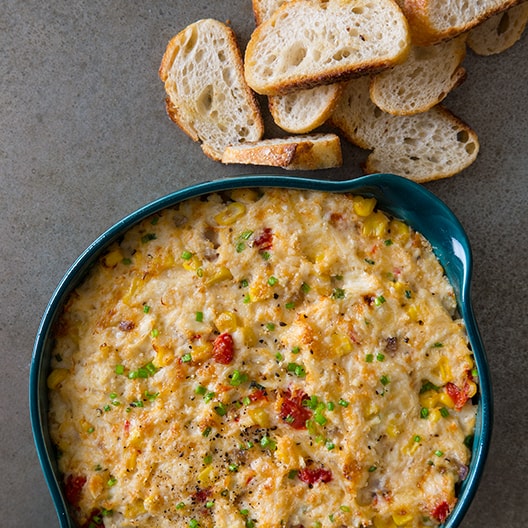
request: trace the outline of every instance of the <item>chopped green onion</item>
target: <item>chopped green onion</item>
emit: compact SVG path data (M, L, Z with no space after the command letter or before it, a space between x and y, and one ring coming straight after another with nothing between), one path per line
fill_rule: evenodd
M386 300L383 295L379 295L375 300L374 302L376 306L380 306L382 304L386 302Z
M442 407L441 409L440 407L440 412L441 416L445 418L449 417L449 411L446 407Z
M437 457L441 457L444 453L440 450L436 450L434 453Z
M366 260L364 261L370 265L374 265L375 263L375 261L371 259L366 258L363 260Z
M295 303L293 302L288 302L285 304L285 308L289 310L291 310L295 308Z
M328 402L326 406L327 410L332 411L335 409L335 404L332 402Z
M336 299L343 299L345 296L345 290L341 288L335 288L332 293L331 296L331 298Z
M148 314L150 310L150 306L145 304L143 307L143 312L146 314Z
M301 291L306 294L307 293L311 290L311 288L307 283L303 282L301 286Z
M195 393L199 395L205 395L207 391L207 388L201 385L198 385L194 390Z
M142 235L141 241L142 243L146 243L152 240L155 240L157 237L155 233L148 233L143 236Z
M343 399L340 399L338 402L339 405L344 407L348 407L349 406L349 402Z
M225 404L221 403L219 403L219 405L215 407L214 408L215 412L220 416L225 416L227 413L227 408Z
M372 362L374 357L373 354L370 353L366 354L365 359L365 360L367 363L371 363Z
M202 433L202 436L207 437L208 437L212 430L212 428L208 426L208 427L205 428Z
M410 299L412 295L410 290L405 290L405 297L408 299Z
M117 478L113 477L109 477L111 478L107 481L107 485L110 487L114 486L117 482Z
M253 231L251 230L245 230L240 236L239 238L244 240L248 240L251 236L253 233Z
M157 338L159 334L159 330L157 329L153 329L151 332L151 337L155 338L156 336Z
M314 416L314 421L320 425L325 425L327 421L326 417L323 415L319 413L315 413Z
M207 404L208 403L214 398L215 394L214 392L208 392L208 393L204 395L204 400Z
M371 466L368 468L368 472L372 472L376 471L377 467L375 466Z
M125 374L124 373L124 371L125 369L123 365L116 365L115 369L115 373L119 375Z
M184 508L185 507L185 503L184 502L180 502L176 505L176 509L179 510Z
M384 241L385 246L389 246L393 244L393 241L390 239L388 239Z
M198 322L203 322L203 312L199 311L198 310L195 314L195 320Z
M343 505L341 507L340 505L340 510L344 512L349 512L351 511L349 506Z
M434 348L439 348L443 347L443 343L439 342L435 342L432 346Z
M421 441L421 437L419 435L415 435L413 438L414 442L419 443Z
M185 353L181 358L182 363L192 362L192 355L189 353Z
M267 330L271 331L275 330L275 326L276 327L274 323L267 323L266 326Z
M382 362L385 360L385 355L381 353L378 353L376 357L377 361Z
M420 416L422 419L426 419L429 415L429 410L427 409L428 408L422 407L420 411Z
M274 452L277 448L276 442L268 437L267 435L264 435L261 439L260 443L261 447L268 449Z
M276 277L272 276L270 276L267 282L269 286L273 286L277 284L278 283L278 279Z
M388 376L387 375L383 375L380 379L381 384L384 386L388 385L390 382L390 380Z
M185 260L189 260L191 259L193 255L190 251L184 250L181 254L181 258Z
M238 465L232 463L228 465L228 467L229 471L233 472L237 472L238 470Z
M335 448L335 444L332 442L328 441L327 443L326 441L326 446L327 450L333 450Z

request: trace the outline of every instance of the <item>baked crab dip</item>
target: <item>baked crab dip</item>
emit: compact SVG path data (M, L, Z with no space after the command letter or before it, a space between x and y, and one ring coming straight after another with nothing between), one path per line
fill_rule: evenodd
M78 527L229 527L417 527L442 525L456 506L458 488L468 473L477 412L478 377L464 322L457 313L455 293L428 241L408 225L379 209L375 198L351 194L270 187L227 190L187 199L141 220L110 245L70 295L54 328L54 346L48 379L49 401L48 421L66 497Z

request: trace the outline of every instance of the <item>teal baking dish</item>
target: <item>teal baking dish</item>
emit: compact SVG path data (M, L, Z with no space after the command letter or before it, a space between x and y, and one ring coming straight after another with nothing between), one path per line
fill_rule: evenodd
M154 213L187 199L210 193L250 187L266 187L304 189L332 192L348 192L376 198L380 208L409 224L429 240L456 293L459 311L465 322L479 377L478 412L469 473L458 489L458 501L454 509L443 524L443 528L454 528L460 526L474 496L482 475L491 439L493 418L492 389L486 356L471 304L472 255L468 238L461 224L445 204L423 186L392 174L375 174L348 181L327 181L294 177L272 176L244 176L207 182L184 188L151 202L119 221L100 236L78 257L57 286L44 312L36 337L33 350L29 383L30 418L37 453L58 517L61 528L74 528L58 472L55 453L49 435L47 423L48 401L46 379L49 372L53 326L68 295L82 280L87 271L107 247L131 227Z

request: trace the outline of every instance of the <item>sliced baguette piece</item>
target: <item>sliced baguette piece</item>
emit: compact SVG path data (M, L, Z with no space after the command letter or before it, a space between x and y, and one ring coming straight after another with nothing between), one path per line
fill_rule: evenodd
M276 10L270 18L258 26L253 32L245 52L245 76L250 87L260 94L269 95L278 95L323 84L330 84L351 78L365 72L378 71L404 60L409 48L409 35L407 22L397 4L392 0L291 0Z
M234 32L224 24L214 19L202 19L190 25L173 37L166 47L159 70L159 75L164 84L166 95L166 106L169 116L187 134L195 141L200 141L202 149L206 155L214 160L220 160L227 145L262 139L264 131L263 120L254 95L246 83L243 73L242 57Z
M329 133L327 134L316 134L301 136L294 136L283 138L266 139L253 143L234 145L227 147L221 161L226 164L236 163L280 167L287 170L314 170L338 167L342 165L342 155L340 139L336 134Z
M337 102L341 89L340 82L335 84L319 86L302 90L298 90L285 95L268 96L268 105L270 113L275 123L285 131L294 134L304 134L312 131L324 123L331 114ZM277 9L290 0L252 0L253 9L256 23L258 25L268 20Z
M413 43L417 45L430 45L451 38L468 31L492 16L508 9L524 0L397 0L409 22Z
M426 112L409 116L394 116L382 111L371 102L369 95L369 78L362 78L347 82L340 102L330 120L343 134L348 140L365 149L372 150L363 167L366 173L381 172L395 173L420 183L452 176L466 168L476 159L479 149L478 137L472 129L440 104Z
M515 44L521 37L528 23L528 2L524 2L492 17L469 31L467 42L470 48L478 55L487 56L501 53Z
M291 0L252 0L252 6L256 25L259 25L270 18L273 13L280 7Z
M410 115L427 111L443 100L450 91L463 82L466 76L466 71L461 65L466 54L465 34L448 41L429 46L412 46L409 55L404 63L374 76L370 86L370 96L373 102L383 111L396 115Z
M310 132L324 123L329 117L333 111L339 99L342 89L342 83L333 83L335 84L319 86L313 88L301 90L288 94L276 96L269 96L268 101L269 110L275 123L281 128L289 133L298 134L302 134Z

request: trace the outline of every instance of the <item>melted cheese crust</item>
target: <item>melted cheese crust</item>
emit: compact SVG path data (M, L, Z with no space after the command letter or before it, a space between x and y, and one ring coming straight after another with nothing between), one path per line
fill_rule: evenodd
M56 345L49 380L49 427L60 454L59 465L77 522L109 527L284 527L438 526L456 503L455 486L466 474L471 452L466 443L474 428L476 409L471 400L477 389L471 373L473 363L463 322L456 317L455 295L428 243L421 235L374 208L374 200L342 194L276 189L245 189L185 201L136 225L108 250L68 300L56 331Z

